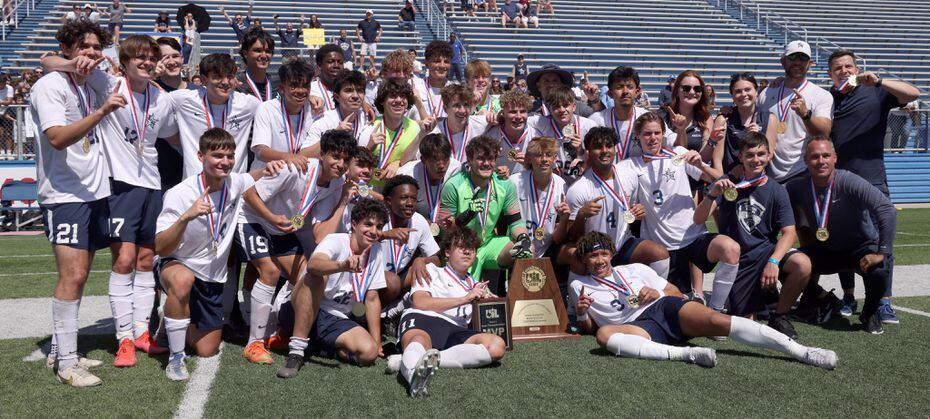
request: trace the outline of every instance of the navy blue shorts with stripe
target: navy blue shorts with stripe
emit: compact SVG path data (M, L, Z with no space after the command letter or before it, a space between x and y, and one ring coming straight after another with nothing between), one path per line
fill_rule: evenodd
M133 185L111 179L112 194L108 199L110 215L109 224L109 234L112 242L133 243L143 245L153 245L155 240L156 222L162 208L163 192Z
M54 245L62 245L78 249L93 251L104 248L109 247L109 207L106 197L95 201L41 205L44 229L47 238Z
M679 315L679 310L688 302L678 297L666 296L661 298L649 307L635 320L625 324L639 327L645 330L650 336L653 342L664 344L672 344L688 340L690 338L683 334L680 328Z
M415 313L406 313L402 315L398 332L399 340L407 331L416 329L424 331L429 335L432 347L440 350L444 350L457 345L465 343L468 339L475 335L480 334L481 332L461 327L443 319L437 317L413 312Z

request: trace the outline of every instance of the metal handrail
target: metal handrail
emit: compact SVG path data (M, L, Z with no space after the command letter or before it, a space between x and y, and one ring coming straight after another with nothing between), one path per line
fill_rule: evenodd
M450 33L455 32L452 24L448 21L444 12L439 7L435 0L416 0L418 5L421 17L425 11L426 21L432 32L435 39L448 40ZM463 62L469 62L469 54L466 47L462 49L462 58ZM459 40L464 43L459 33Z
M6 41L6 36L8 29L8 21L13 21L13 26L14 28L19 25L21 19L30 16L31 12L35 10L35 0L15 0L15 3L9 11L5 10L2 11L2 21L0 21L0 40Z

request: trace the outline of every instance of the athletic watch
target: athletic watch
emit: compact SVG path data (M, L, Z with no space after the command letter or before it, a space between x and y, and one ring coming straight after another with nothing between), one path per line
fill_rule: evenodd
M812 116L812 110L810 109L808 109L807 113L801 117L804 120L810 120Z

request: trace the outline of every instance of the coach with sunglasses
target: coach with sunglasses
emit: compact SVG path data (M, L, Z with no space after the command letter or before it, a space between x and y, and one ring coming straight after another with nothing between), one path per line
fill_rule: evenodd
M833 98L829 92L807 80L806 76L812 65L810 45L802 41L792 41L786 46L780 61L785 71L785 76L776 80L766 89L760 93L757 104L759 109L776 115L777 142L769 169L769 175L782 184L804 173L803 147L806 139L816 135L829 136L832 128Z

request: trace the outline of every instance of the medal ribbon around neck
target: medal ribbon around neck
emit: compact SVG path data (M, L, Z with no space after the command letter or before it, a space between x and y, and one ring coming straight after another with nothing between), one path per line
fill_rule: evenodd
M792 90L785 101L784 100L786 88L784 81L780 87L778 97L777 107L776 108L778 120L784 123L787 119L789 106L791 102L796 96L795 92ZM802 92L809 84L809 81L805 80L798 90L797 88L798 93ZM784 101L784 105L781 103Z
M86 118L91 112L92 105L91 104L89 91L86 89L86 83L83 87L78 85L70 74L66 73L68 77L69 83L74 89L78 97L78 103L82 118ZM92 128L88 134L94 131Z
M633 294L632 286L626 281L622 274L619 273L616 269L612 269L612 276L613 280L606 278L602 278L596 275L591 274L590 277L595 281L625 296L629 296Z
M353 137L358 139L358 133L360 124L359 120L362 116L358 114L360 112L356 111L356 118L354 118L352 128ZM337 107L336 110L340 121L344 121L344 116L340 108Z
M204 109L206 121L208 129L216 127L216 124L213 118L213 106L208 99L205 91L202 96L201 95ZM232 96L230 95L225 106L225 108L221 114L221 119L219 127L225 129L225 125L230 109L232 100Z
M542 103L540 110L541 115L545 117L550 115L547 105L543 104Z
M389 250L391 253L390 257L394 268L393 272L397 272L400 268L400 264L407 249L409 243L403 242L399 248L396 244L397 240L392 239L389 248ZM392 228L391 216L389 214L387 225L387 230L391 230Z
M147 127L147 123L150 106L150 91L149 86L147 83L143 96L144 117L140 120L137 111L137 107L128 77L126 77L125 82L131 107L130 112L133 125L138 135L138 143L137 147L142 148L144 144Z
M626 196L625 191L619 181L615 168L611 168L613 176L613 180L616 181L620 189L619 193L614 189L611 186L607 181L603 179L592 169L592 173L602 189L606 190L607 193L620 208L622 212L629 210L630 207Z
M609 113L610 117L609 120L612 127L620 140L616 147L617 154L615 160L615 161L619 162L627 157L627 153L631 144L633 131L633 125L635 118L635 109L631 109L631 116L627 124L627 130L626 135L621 135L622 123L618 123L615 116L615 108L611 107Z
M554 199L554 187L555 182L550 179L545 198L541 206L540 205L538 195L538 190L536 186L534 178L531 173L529 174L531 199L533 205L534 215L537 222L537 227L543 227L545 220L545 218Z
M482 229L482 236L483 236L485 227L489 216L489 211L492 198L493 186L493 180L489 178L488 182L484 208L482 213L478 220L480 225ZM470 176L467 177L472 187L473 191L476 185L475 185Z
M668 148L663 147L657 155L650 154L643 151L643 157L645 161L657 160L661 160L673 158L678 155L672 150Z
M320 91L322 93L325 104L325 110L331 110L336 108L333 98L333 95L320 80L317 80L317 84Z
M384 170L387 166L391 156L394 150L398 144L401 136L404 130L404 120L402 116L400 124L395 131L389 145L383 144L379 146L379 169ZM382 119L381 124L381 131L384 135L386 141L388 137L388 132L385 120Z
M247 82L254 95L258 98L263 101L272 100L272 91L270 82L266 75L265 89L265 93L263 96L260 92L257 85L247 70L245 76Z
M352 285L354 293L354 298L356 302L363 303L368 289L372 281L375 270L370 268L369 264L371 257L370 251L366 258L362 272L357 273L352 271ZM347 246L350 257L353 255L351 248L351 237L350 242Z
M214 205L209 193L205 196L208 204L217 209L215 218L212 208L208 215L210 232L213 243L219 243L223 217L225 213L226 205L228 198L228 190L224 182L218 205ZM201 195L206 188L206 182L205 175L201 173L198 183L197 181L198 191Z
M467 292L474 288L477 283L473 276L467 273L465 274L464 279L459 275L448 265L444 267L445 272L452 277L457 284Z
M556 137L555 138L559 140L564 141L566 137L562 131L558 126L556 121L554 117L550 117L549 120L550 125ZM572 122L574 128L573 131L576 136L580 136L580 132L579 117L575 116Z
M816 193L816 189L812 179L811 180L811 189L814 206L814 213L817 222L818 228L826 229L829 221L829 212L830 210L832 193L835 179L835 175L834 173L827 188L823 205L819 201Z
M462 135L462 145L460 149L456 151L453 138L453 135L448 125L448 117L443 121L441 129L444 135L446 135L449 141L453 151L456 155L456 160L462 162L465 157L465 149L469 141L469 134L470 128L467 118L466 120L464 129Z
M763 172L760 176L750 179L744 179L735 185L734 185L736 189L743 189L755 186L760 184L767 179L767 175Z
M304 120L306 106L302 106L298 115L298 122L296 132L293 128L290 120L290 116L287 111L285 101L282 97L280 103L280 107L282 118L287 136L290 153L295 154L299 151L299 146L300 136L303 131Z
M319 165L317 165L309 172L308 181L301 196L300 203L300 209L299 214L306 218L309 214L312 208L322 191L322 189L317 186L318 179L321 169Z
M530 125L526 124L520 136L516 142L512 142L506 133L503 127L501 127L501 136L503 141L512 149L516 149L520 148L522 152L528 144L524 142L529 133L529 126Z
M441 95L434 95L428 81L424 81L424 84L427 95L427 101L428 109L430 113L434 118L438 118L442 111L443 104ZM433 97L435 96L438 99L434 102Z
M424 182L422 186L426 196L426 200L429 206L429 217L431 222L436 223L437 221L439 211L440 195L445 182L440 182L440 186L435 196L434 197L429 182L428 172L424 163L420 162L423 181Z

